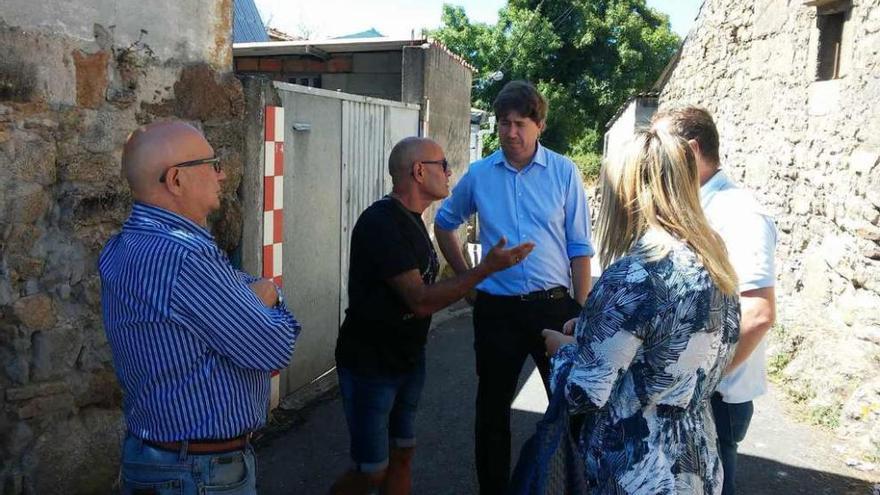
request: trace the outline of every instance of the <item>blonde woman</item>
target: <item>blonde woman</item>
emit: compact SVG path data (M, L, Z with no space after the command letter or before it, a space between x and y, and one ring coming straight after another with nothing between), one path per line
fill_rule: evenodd
M604 272L593 289L576 324L574 337L545 329L546 350L552 357L552 388L563 386L571 414L584 414L579 443L589 486L597 494L658 494L721 493L723 475L717 452L715 433L709 400L729 362L738 337L739 315L736 278L721 239L709 226L700 206L698 172L689 143L661 129L638 132L621 162L604 166L601 206L597 228Z

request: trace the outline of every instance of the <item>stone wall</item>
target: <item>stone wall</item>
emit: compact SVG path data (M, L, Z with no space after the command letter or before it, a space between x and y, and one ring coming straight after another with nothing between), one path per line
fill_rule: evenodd
M120 409L121 399L101 321L99 280L95 266L101 247L127 217L132 198L120 174L121 147L130 130L157 119L181 118L200 126L223 160L227 173L222 212L213 218L213 229L220 245L231 251L239 244L242 212L236 193L240 181L243 104L241 85L231 74L231 1L194 0L153 2L86 0L72 2L8 0L0 14L0 172L0 391L0 492L6 494L109 493L118 468L119 448L124 432Z
M695 103L707 107L714 115L721 135L721 166L742 184L751 189L776 217L780 236L777 254L779 324L771 333L771 370L794 400L803 403L812 420L852 434L870 456L880 456L880 226L880 0L854 1L843 33L841 78L817 82L818 38L817 9L800 1L764 0L753 2L707 0L684 44L680 60L661 96L661 103Z

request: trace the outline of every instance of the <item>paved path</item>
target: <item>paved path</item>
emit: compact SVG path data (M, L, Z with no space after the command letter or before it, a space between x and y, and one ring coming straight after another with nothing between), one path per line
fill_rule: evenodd
M473 462L473 405L475 394L475 377L472 344L472 329L469 312L461 312L436 325L428 340L428 376L417 424L419 439L414 470L414 494L465 495L477 493ZM758 402L753 426L742 448L741 465L741 494L836 494L880 495L879 474L862 473L846 467L833 448L834 438L825 432L791 421L771 394ZM314 494L325 494L335 478L349 466L347 433L339 397L333 393L302 411L287 415L276 428L258 442L259 488L262 495ZM514 404L512 420L514 454L518 453L520 445L532 432L546 401L532 366L527 366L521 378L522 388Z

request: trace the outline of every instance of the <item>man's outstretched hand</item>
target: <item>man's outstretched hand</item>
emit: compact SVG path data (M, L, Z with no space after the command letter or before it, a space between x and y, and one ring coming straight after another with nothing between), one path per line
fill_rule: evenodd
M509 268L517 264L527 257L535 246L533 242L526 242L509 249L505 249L507 242L506 237L502 237L499 241L489 252L480 264L486 267L492 273Z

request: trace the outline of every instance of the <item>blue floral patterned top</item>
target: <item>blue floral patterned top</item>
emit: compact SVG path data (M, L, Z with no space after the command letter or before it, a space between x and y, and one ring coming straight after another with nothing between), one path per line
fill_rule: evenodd
M591 292L576 327L577 342L562 347L552 361L551 383L554 389L563 380L571 414L586 413L578 444L585 461L586 476L595 494L662 494L721 493L722 470L716 447L716 436L709 400L732 356L739 330L739 297L725 295L719 291L694 253L684 243L678 243L664 258L650 262L637 249L608 267Z

